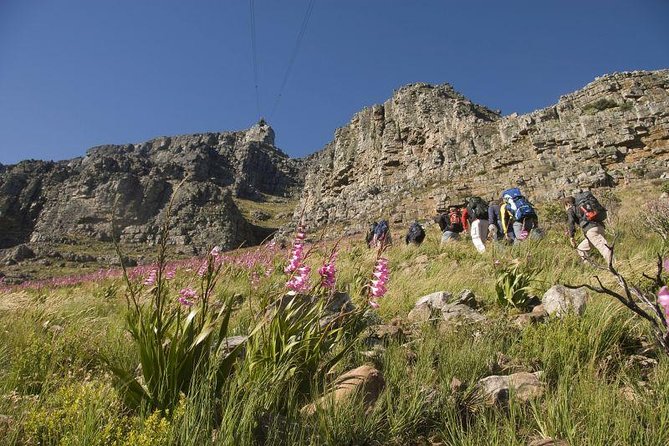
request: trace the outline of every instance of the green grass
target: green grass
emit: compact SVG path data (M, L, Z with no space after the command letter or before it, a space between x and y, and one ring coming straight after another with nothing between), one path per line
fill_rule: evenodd
M595 274L614 287L611 277L581 264L562 232L557 209L551 209L553 221L545 239L515 247L497 247L479 255L467 240L440 247L438 229L429 226L427 241L419 248L397 244L387 251L391 273L388 294L380 300L381 306L368 320L402 319L408 340L387 342L381 354L371 359L362 353L370 349L360 338L325 380L300 381L284 378L280 361L258 368L258 361L240 359L233 375L221 385L211 369L200 371L174 409L166 413L127 409L100 356L104 356L131 371L139 364L138 352L125 327L125 285L119 280L46 290L32 290L0 295L0 414L11 417L9 424L0 424L0 444L87 445L244 445L248 444L335 445L525 445L534 438L555 437L576 445L669 445L669 358L653 344L649 327L607 296L592 296L583 317L572 315L519 329L509 322L509 316L519 310L498 303L495 288L499 263L508 264L515 261L537 273L532 287L538 296L555 283L591 283ZM621 206L610 230L617 235L616 254L620 270L633 281L642 282L641 274L653 272L654 256L664 248L658 238L632 223L640 202L659 191L659 186L641 190L620 192ZM222 277L214 294L221 299L235 295L235 310L230 323L230 334L248 334L263 317L263 306L282 289L285 278L278 262L270 276L251 287L248 272L232 268ZM412 326L404 320L419 296L440 290L456 293L465 288L472 289L490 323L447 330L432 325ZM376 403L369 411L358 398L339 405L326 405L311 416L302 415L299 409L319 396L334 374L370 362L382 372L387 386ZM487 407L471 390L479 378L494 374L543 370L546 394L530 403L511 402L508 407ZM365 248L362 239L344 240L338 260L338 287L349 290L358 306L365 304L359 295L374 266L375 253ZM192 282L192 273L181 272L171 285L171 293ZM315 249L310 261L315 270L328 252L329 245ZM635 355L644 355L657 363L642 364ZM461 390L450 389L454 377L463 383ZM288 326L273 336L294 336ZM248 358L263 354L261 344ZM317 364L333 357L326 352Z

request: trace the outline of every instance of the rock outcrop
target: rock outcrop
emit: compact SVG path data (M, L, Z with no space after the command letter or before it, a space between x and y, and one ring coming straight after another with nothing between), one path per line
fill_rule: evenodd
M618 73L601 77L577 92L561 97L557 104L528 114L506 116L471 102L448 85L434 86L422 83L402 87L384 104L367 108L356 114L348 125L337 130L333 141L314 157L305 181L302 203L308 221L315 223L354 222L362 231L369 220L383 216L398 221L408 221L443 205L445 201L461 200L470 194L491 198L507 187L521 184L528 196L534 199L557 198L562 191L570 192L575 189L608 186L665 175L669 166L669 69L659 71Z
M93 148L84 157L62 162L27 161L11 166L4 166L4 172L0 172L0 248L27 242L65 242L69 239L84 238L111 240L114 233L124 242L151 243L156 242L160 227L168 211L168 203L173 199L170 217L170 242L177 244L189 244L202 247L218 244L226 248L234 248L242 243L253 244L267 236L267 230L256 227L244 218L234 199L243 198L260 201L267 196L287 197L298 193L302 185L301 161L290 159L274 145L274 131L262 121L249 130L223 133L211 133L157 138L140 144L110 145Z

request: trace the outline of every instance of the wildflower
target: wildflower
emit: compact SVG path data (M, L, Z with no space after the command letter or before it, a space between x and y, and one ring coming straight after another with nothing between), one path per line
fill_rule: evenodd
M667 258L663 260L663 264L662 264L664 272L669 272L669 258Z
M179 297L178 302L185 306L192 306L197 298L197 292L190 287L186 287L179 291Z
M291 253L291 256L289 260L289 265L285 268L284 272L287 274L294 272L300 265L303 259L303 255L305 234L302 226L298 227L295 239Z
M329 260L325 263L319 268L318 272L321 277L321 286L327 289L333 289L335 285L335 280L336 270L335 266L336 256L336 252L333 252Z
M375 300L376 299L384 296L387 291L386 284L389 278L388 260L384 258L378 258L373 274L374 279L371 282L370 288L370 293L373 299L370 301L370 305L374 306L373 302L377 304Z
M286 284L286 287L296 292L301 293L307 292L310 288L310 284L309 277L311 270L310 266L302 265L295 272L291 277Z
M176 274L176 267L173 267L166 271L165 276L167 280L173 280Z
M156 268L152 268L149 272L149 273L147 277L144 282L144 285L151 286L155 284L157 276L157 270Z
M658 303L663 309L665 313L665 319L669 320L669 289L667 286L663 286L658 293L658 300L657 298Z
M380 307L380 306L376 300L374 299L370 299L369 302L369 304L372 308L377 309Z
M198 276L203 277L206 273L209 267L209 263L208 260L205 260L201 265L198 270L197 273Z

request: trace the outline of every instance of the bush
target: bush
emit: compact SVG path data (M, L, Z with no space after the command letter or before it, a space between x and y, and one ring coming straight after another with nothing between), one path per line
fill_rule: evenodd
M600 98L594 102L587 105L581 110L585 113L592 114L601 111L608 109L617 107L619 105L614 101L607 98Z
M531 297L532 287L531 285L535 278L536 274L533 270L521 271L520 263L515 263L514 265L501 268L498 272L495 288L498 302L504 306L512 306L518 308L525 308Z
M649 230L659 235L665 243L669 240L669 199L663 198L664 199L653 200L645 204L645 211L643 214L643 225Z

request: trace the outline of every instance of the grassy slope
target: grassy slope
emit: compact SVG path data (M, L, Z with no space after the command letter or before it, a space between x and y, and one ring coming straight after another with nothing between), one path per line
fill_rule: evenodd
M648 345L647 327L606 297L594 295L583 317L566 317L520 330L508 323L509 309L499 306L494 297L495 259L506 263L518 258L537 271L537 294L556 283L582 283L590 281L594 270L581 265L558 227L550 231L544 240L512 249L491 250L480 256L466 240L440 248L438 229L429 227L427 241L419 248L397 245L388 250L392 274L388 295L383 298L378 314L383 321L406 316L418 297L434 291L472 289L492 323L443 332L434 327L405 327L411 332L409 345L391 341L384 352L372 360L385 374L386 389L372 412L364 415L360 403L323 411L308 421L298 414L302 401L287 405L281 426L270 427L265 434L271 444L381 444L524 445L531 439L546 436L557 437L579 445L664 445L669 444L669 359ZM123 329L124 303L120 281L51 290L28 291L0 297L0 413L14 417L9 426L0 423L0 443L57 444L197 444L212 441L218 444L245 444L257 437L258 412L288 397L262 387L239 390L238 399L227 400L220 409L223 423L214 435L197 413L207 404L204 398L187 401L171 423L157 416L127 414L99 361L99 351L132 368L137 363L136 354ZM633 278L651 270L661 243L635 223L639 205L658 191L651 186L619 192L625 205L612 216L620 269ZM486 408L466 394L451 392L450 383L455 376L469 386L490 373L521 371L544 370L547 393L531 404L513 404L508 408ZM355 294L373 266L374 255L355 240L345 241L338 260L339 283ZM252 291L244 274L231 277L227 287L249 297L234 319L240 333L246 329L261 291ZM340 368L370 361L361 345ZM283 279L276 273L261 290L280 287ZM642 353L658 362L647 366L633 355ZM315 267L327 250L321 248L312 257ZM174 287L188 284L188 274L182 273Z

